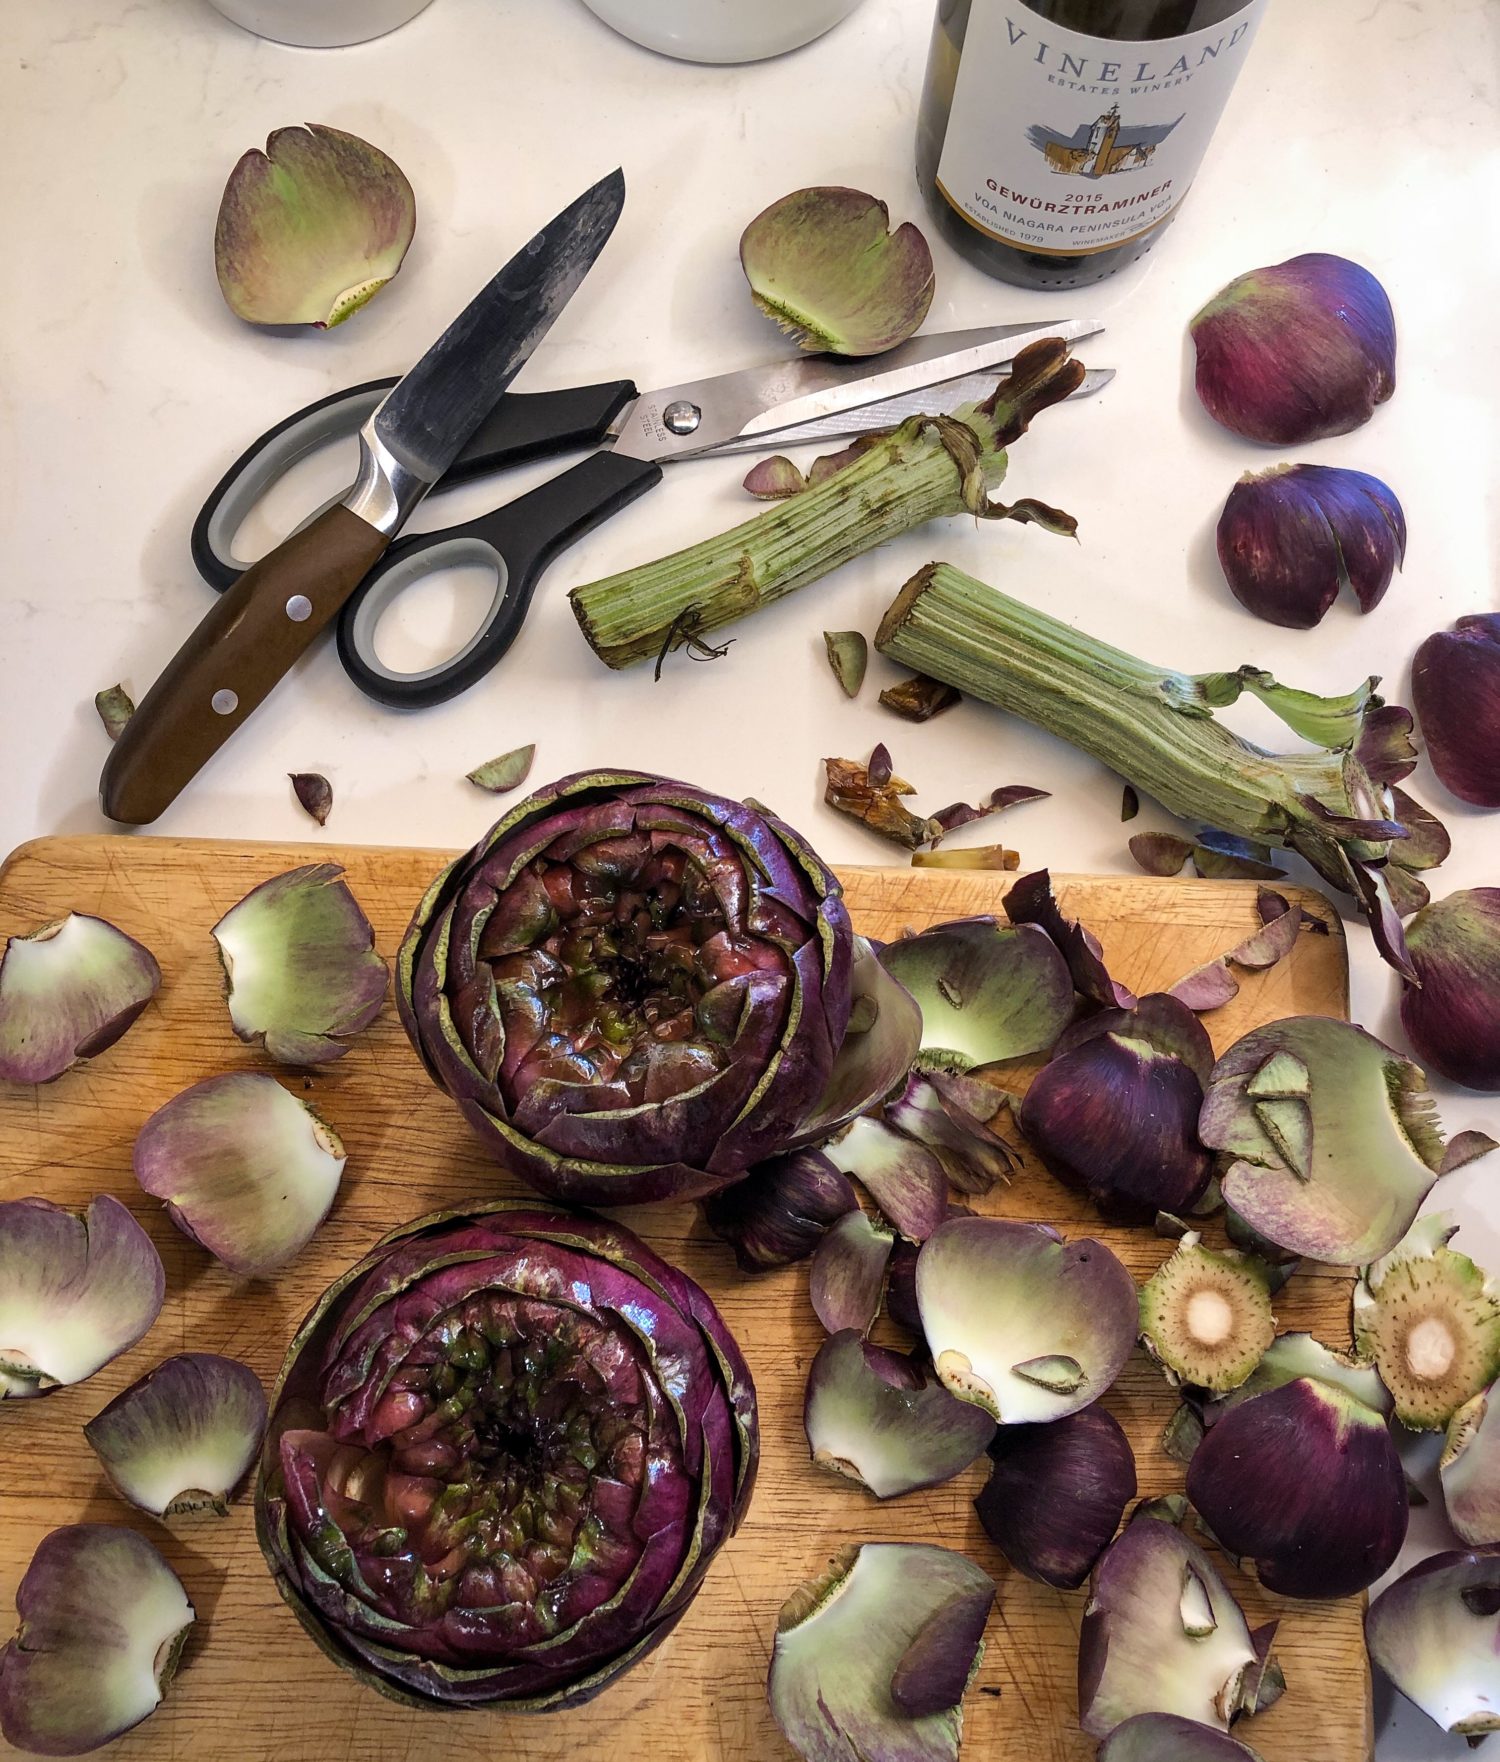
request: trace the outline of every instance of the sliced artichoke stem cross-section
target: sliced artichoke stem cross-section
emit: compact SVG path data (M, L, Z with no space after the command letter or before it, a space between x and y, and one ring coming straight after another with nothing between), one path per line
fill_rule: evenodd
M1268 1281L1258 1262L1233 1250L1218 1252L1204 1247L1195 1233L1189 1233L1142 1289L1140 1300L1141 1339L1170 1381L1223 1394L1248 1379L1276 1335Z
M1397 1247L1366 1268L1354 1292L1355 1343L1372 1360L1394 1400L1396 1418L1412 1430L1443 1430L1462 1407L1500 1375L1500 1293L1469 1257L1447 1246L1457 1227L1448 1213L1433 1213L1420 1218Z

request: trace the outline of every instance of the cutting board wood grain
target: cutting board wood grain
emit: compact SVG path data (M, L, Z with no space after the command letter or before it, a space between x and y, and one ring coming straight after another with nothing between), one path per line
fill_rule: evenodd
M1075 1655L1086 1593L1055 1593L1017 1575L986 1539L971 1508L982 1466L939 1488L884 1502L810 1466L800 1420L805 1374L822 1336L806 1299L806 1266L745 1278L689 1206L633 1209L621 1217L708 1288L744 1347L759 1389L763 1435L761 1477L747 1522L719 1557L687 1618L659 1651L588 1707L553 1715L418 1713L388 1703L325 1660L278 1599L259 1555L245 1497L224 1521L206 1515L160 1524L118 1501L80 1435L81 1424L164 1356L189 1348L237 1355L270 1384L296 1324L330 1280L398 1222L466 1201L525 1193L491 1163L416 1062L390 1005L343 1059L312 1074L277 1073L325 1114L349 1147L348 1167L334 1211L310 1246L273 1280L240 1281L180 1236L131 1178L131 1142L147 1115L187 1084L217 1072L266 1067L230 1030L211 925L254 884L297 863L339 860L390 957L413 905L445 858L432 851L79 836L25 845L0 873L0 938L77 910L105 916L155 951L165 976L160 994L125 1038L97 1059L39 1090L0 1085L0 1199L35 1194L78 1208L100 1191L122 1198L151 1232L167 1265L167 1305L146 1340L84 1384L36 1401L0 1403L0 1635L7 1631L14 1589L38 1540L55 1525L81 1520L129 1523L158 1544L182 1576L200 1618L165 1706L109 1750L111 1757L199 1762L478 1762L501 1756L518 1761L776 1762L791 1755L765 1709L764 1680L777 1609L791 1588L849 1539L936 1541L968 1552L999 1584L983 1666L967 1701L964 1754L974 1762L1086 1762L1095 1748L1076 1728ZM1289 1691L1277 1707L1238 1729L1269 1762L1366 1762L1372 1738L1359 1600L1317 1606L1275 1599L1225 1565L1253 1624L1277 1614ZM1097 931L1116 975L1144 993L1231 947L1256 924L1253 884L1121 877L1059 881L1063 904ZM1304 934L1278 969L1245 977L1240 997L1205 1019L1220 1049L1254 1025L1292 1013L1347 1014L1346 954L1335 914L1317 895L1297 895L1330 931ZM851 868L843 879L856 926L879 939L950 917L997 909L1009 878L994 873ZM1102 1228L1086 1204L1030 1163L1011 1185L977 1202L980 1209L1100 1235L1144 1278L1171 1249L1150 1231ZM1174 1400L1140 1351L1105 1400L1133 1439L1143 1496L1181 1488L1182 1470L1157 1445ZM1280 1325L1348 1342L1348 1281L1332 1268L1304 1268L1276 1301Z

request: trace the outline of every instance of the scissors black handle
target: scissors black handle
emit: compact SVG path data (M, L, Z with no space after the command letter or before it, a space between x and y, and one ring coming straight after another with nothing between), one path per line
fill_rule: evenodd
M337 634L339 655L348 674L368 695L392 707L420 708L443 702L472 685L499 661L519 633L541 574L560 551L661 481L660 464L606 451L592 455L513 502L457 527L398 539L342 609ZM463 649L440 665L413 674L386 668L375 651L375 631L384 612L410 583L442 568L466 564L487 565L495 574L494 597L477 633Z
M191 534L191 554L200 576L217 591L224 592L249 565L234 556L233 539L245 516L265 492L297 462L333 439L354 434L397 380L394 375L344 390L311 404L264 433L229 467L200 510ZM440 481L433 493L536 457L598 443L619 411L636 395L636 386L627 380L538 393L506 392Z

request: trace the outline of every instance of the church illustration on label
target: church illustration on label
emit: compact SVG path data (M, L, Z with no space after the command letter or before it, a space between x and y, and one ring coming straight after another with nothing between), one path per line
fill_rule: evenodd
M1045 156L1050 170L1058 174L1096 178L1144 167L1150 162L1156 148L1181 122L1182 116L1169 123L1123 126L1118 105L1114 105L1091 123L1082 123L1069 137L1038 123L1028 128L1027 141Z

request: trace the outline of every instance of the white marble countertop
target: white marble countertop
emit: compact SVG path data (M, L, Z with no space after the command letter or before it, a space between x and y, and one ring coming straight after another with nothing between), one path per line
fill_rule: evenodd
M318 840L286 784L288 770L323 770L336 790L328 840L465 845L486 827L495 805L462 777L489 756L534 740L539 780L602 761L654 768L771 802L837 863L886 861L889 848L820 804L822 754L862 755L883 738L932 804L1017 780L1054 791L1003 822L1026 861L1062 871L1128 869L1127 833L1168 823L1152 805L1122 829L1119 780L1051 739L973 703L915 730L874 703L893 670L877 659L860 702L844 703L820 654L822 628L869 628L910 571L938 553L1100 636L1193 672L1257 662L1291 683L1332 691L1378 672L1401 700L1416 643L1460 614L1495 607L1497 455L1494 206L1500 171L1494 88L1500 16L1487 0L1276 0L1185 212L1146 261L1082 295L1029 295L992 283L937 244L938 290L929 329L1090 312L1110 328L1080 353L1121 371L1102 396L1048 415L1015 449L1007 494L1041 496L1079 516L1079 545L1007 523L920 532L743 625L722 662L607 675L582 643L565 603L565 589L743 518L742 462L691 463L556 564L507 663L456 702L405 716L363 700L324 643L153 829L171 834ZM317 395L406 366L496 266L577 191L622 161L631 196L607 253L521 378L520 388L629 376L644 386L772 359L786 345L749 302L735 256L740 227L768 201L805 182L847 183L883 195L896 218L923 219L910 159L933 0L871 0L819 43L769 63L723 70L672 63L616 37L575 0L439 0L392 37L348 50L301 51L254 39L196 0L3 0L0 108L7 172L0 364L0 765L0 851L38 834L106 829L94 797L106 745L91 699L118 678L139 697L209 602L186 553L193 513L229 461L260 430ZM1390 289L1400 325L1399 390L1366 427L1309 455L1382 475L1405 502L1412 536L1406 570L1370 617L1339 603L1315 633L1256 623L1230 597L1213 558L1212 526L1238 472L1273 461L1211 424L1192 397L1185 321L1236 272L1309 250L1339 252L1369 265ZM212 269L213 218L228 169L275 127L312 120L355 131L389 150L416 186L419 232L400 278L344 327L292 337L249 330L223 306ZM1456 847L1436 890L1500 881L1500 821L1454 803L1423 765L1412 786L1450 824ZM1492 1157L1444 1183L1471 1252L1500 1269L1500 1166ZM1395 983L1351 924L1355 1016L1399 1045ZM1381 1762L1432 1762L1468 1751L1383 1697ZM265 545L335 483L310 471L268 511ZM1439 1088L1445 1124L1500 1126L1500 1102ZM404 622L404 665L424 624L450 628L456 603L437 585ZM1408 1561L1442 1536L1433 1508L1415 1514ZM480 486L425 513L433 524L485 503Z

